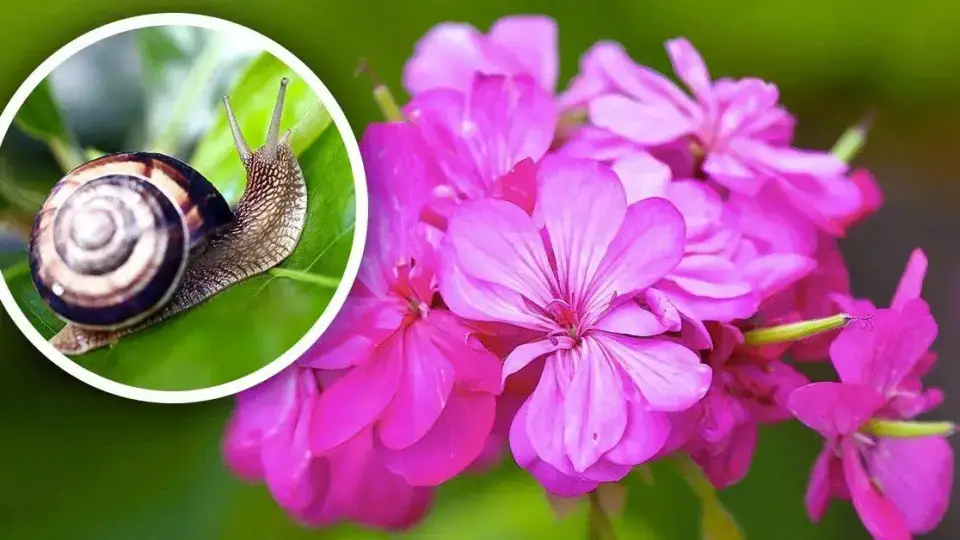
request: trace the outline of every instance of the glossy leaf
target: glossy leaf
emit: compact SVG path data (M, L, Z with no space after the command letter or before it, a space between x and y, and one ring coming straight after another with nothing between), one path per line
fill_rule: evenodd
M233 286L199 306L142 331L122 338L115 347L97 350L75 358L75 362L110 379L137 387L164 390L182 390L208 387L232 381L270 363L295 344L321 316L335 291L334 287L265 273ZM295 251L279 266L297 273L309 273L339 281L352 248L355 208L352 172L341 135L325 113L304 115L321 106L316 96L294 74L276 69L276 59L261 57L243 74L231 95L251 146L264 137L271 109L262 105L275 101L281 75L291 77L282 128L296 126L295 148L308 186L308 209L306 226ZM199 150L193 164L220 188L243 189L229 174L232 169L242 178L240 160L232 146L226 148L219 130L226 130L223 111ZM46 339L63 326L37 295L24 262L3 272L22 310Z
M56 160L64 171L71 169L83 162L82 153L73 145L72 136L59 110L50 87L49 81L45 80L33 90L17 113L15 123L20 129L29 135L44 142L48 145Z

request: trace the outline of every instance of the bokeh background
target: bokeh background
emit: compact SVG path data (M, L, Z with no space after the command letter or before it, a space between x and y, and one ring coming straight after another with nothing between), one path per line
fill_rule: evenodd
M272 37L310 65L338 99L358 137L367 123L379 119L368 81L352 75L362 56L401 99L400 72L418 37L441 20L467 21L485 30L497 17L515 13L546 13L560 23L561 81L575 74L579 55L598 38L621 41L636 60L669 73L663 41L684 34L700 49L714 75L759 76L778 83L784 103L799 117L798 144L827 149L845 128L870 110L877 114L867 147L856 162L874 171L887 197L882 212L852 232L842 243L857 294L887 304L912 248L923 247L931 262L924 292L941 327L936 347L942 358L927 382L945 388L948 398L936 417L960 419L960 336L960 249L956 153L960 143L960 35L956 31L960 2L918 1L909 6L866 0L801 0L718 2L707 0L595 0L591 2L491 0L471 5L440 0L333 2L329 1L219 2L155 1L148 4L102 0L79 2L48 0L5 11L0 34L0 98L4 103L42 60L79 34L122 17L151 12L193 12L228 18ZM222 466L218 443L233 400L179 406L142 404L103 394L71 378L34 351L4 315L0 327L0 538L63 539L366 538L354 527L309 532L292 523L273 504L264 488L237 483ZM765 431L754 468L746 480L722 495L750 539L866 538L850 508L835 504L820 527L807 524L802 508L803 489L819 440L793 424ZM410 538L559 539L585 537L583 511L558 522L533 482L507 462L495 474L458 480L441 489L434 511L424 525L406 535ZM626 519L631 538L696 539L696 500L668 469L654 468L654 485L631 479ZM81 105L95 122L122 119L136 104L115 102ZM932 539L960 538L960 507L957 502ZM120 57L104 76L104 84L123 85L128 60Z

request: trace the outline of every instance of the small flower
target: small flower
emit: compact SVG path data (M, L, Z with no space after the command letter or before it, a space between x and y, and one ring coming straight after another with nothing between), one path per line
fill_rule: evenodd
M445 180L434 189L434 198L425 217L426 221L442 230L449 215L463 201L488 197L502 198L516 203L528 211L532 211L536 188L536 163L548 152L557 122L557 113L550 94L537 86L535 81L528 75L509 76L476 74L465 90L435 89L422 92L404 107L405 116L417 127Z
M370 526L392 530L406 529L424 517L432 498L431 489L411 486L399 476L389 471L374 450L372 429L363 431L332 452L322 455L315 454L309 447L309 429L324 387L317 371L296 364L267 381L237 395L237 406L229 421L224 438L223 449L225 461L235 474L249 481L265 481L273 497L283 508L304 525L327 526L343 521L352 521Z
M813 521L821 519L831 498L851 499L866 528L877 538L912 538L910 533L921 534L930 531L939 523L947 509L953 478L953 453L943 435L931 435L906 438L885 436L873 426L876 422L909 420L939 405L938 392L921 390L918 379L930 366L929 349L936 337L937 326L923 299L915 298L905 302L900 309L883 309L876 312L870 329L848 324L830 347L830 357L841 381L813 383L794 391L789 398L789 407L800 421L824 435L826 443L814 467L806 497L807 510Z
M682 414L682 420L692 423L686 429L691 435L684 448L699 465L717 488L722 489L740 481L747 473L755 451L759 424L782 422L793 417L785 405L792 391L808 382L804 376L782 361L761 356L757 350L744 345L743 335L735 326L711 323L709 328L713 337L714 349L705 355L704 362L713 369L712 385L703 400L688 413Z
M682 258L685 230L682 216L670 202L656 197L628 206L621 183L609 168L592 161L550 156L540 164L537 205L533 217L511 202L489 199L467 202L452 216L441 249L440 291L451 311L467 319L520 327L535 337L512 350L504 361L504 378L543 357L543 367L537 386L514 418L509 436L514 458L553 493L566 496L581 494L603 482L620 480L635 465L655 455L664 444L670 428L665 412L685 410L698 401L710 385L710 371L689 348L661 335L676 319L662 311L644 309L633 299L673 269Z
M442 306L436 294L434 240L418 218L440 178L414 125L401 124L371 125L360 145L367 169L371 195L371 232L356 286L332 327L304 357L304 364L322 371L346 371L320 396L311 419L310 450L318 454L332 452L366 430L373 428L373 447L386 467L413 485L436 486L465 470L482 453L494 422L500 365L497 358L481 345L470 328Z
M866 198L858 184L846 179L847 165L828 152L796 149L792 145L794 120L780 104L777 88L773 84L754 78L713 80L699 54L687 40L680 38L668 41L666 46L676 73L689 90L689 94L661 75L632 61L620 45L602 41L587 52L581 64L581 73L559 100L562 107L587 109L590 125L582 139L575 135L572 142L579 156L592 151L598 159L623 152L623 140L674 165L678 174L704 177L730 191L731 204L748 203L758 197L785 208L808 224L836 236L842 235L848 222L863 211Z
M416 45L414 55L405 66L403 75L404 85L408 92L415 96L425 91L440 88L468 91L476 73L506 75L529 74L545 90L552 94L557 84L558 64L557 26L555 20L544 16L522 15L504 17L495 22L486 36L473 26L463 23L445 23L435 26L422 37Z

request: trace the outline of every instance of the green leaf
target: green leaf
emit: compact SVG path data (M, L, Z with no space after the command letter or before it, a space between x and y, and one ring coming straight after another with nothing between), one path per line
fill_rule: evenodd
M84 162L81 152L72 144L72 136L65 123L52 93L48 80L44 80L41 84L37 86L24 103L15 117L15 123L25 133L46 143L65 172Z
M682 477L700 501L701 514L700 518L701 536L702 540L743 540L743 534L739 525L720 499L716 490L699 466L686 455L676 455L670 459Z
M97 350L74 359L77 363L109 379L137 387L160 390L180 390L202 388L229 382L265 366L289 349L313 326L326 308L343 273L353 243L355 200L352 172L342 137L325 112L306 114L322 108L316 95L297 77L270 55L255 60L230 94L251 147L263 141L276 95L282 75L290 78L282 128L296 126L294 145L308 188L307 222L296 250L281 265L283 275L262 274L235 285L197 307L137 333L124 337L114 348ZM192 164L220 189L235 190L237 197L243 187L243 172L222 112L196 154ZM44 337L49 338L63 326L37 295L25 263L3 272L21 309Z

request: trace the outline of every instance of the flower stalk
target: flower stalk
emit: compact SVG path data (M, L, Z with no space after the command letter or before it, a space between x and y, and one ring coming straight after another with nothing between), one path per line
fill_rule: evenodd
M749 345L757 346L802 340L822 333L843 327L854 318L847 314L839 314L829 317L798 322L751 330L744 334L745 342Z
M373 93L374 98L382 114L387 121L394 122L403 122L405 119L398 104L389 88L372 72L364 59L361 60L356 72L357 75L366 75L373 84L374 88Z
M895 438L910 438L934 436L951 436L955 431L955 423L943 421L933 422L899 421L880 419L871 419L864 428L865 432L873 436Z

